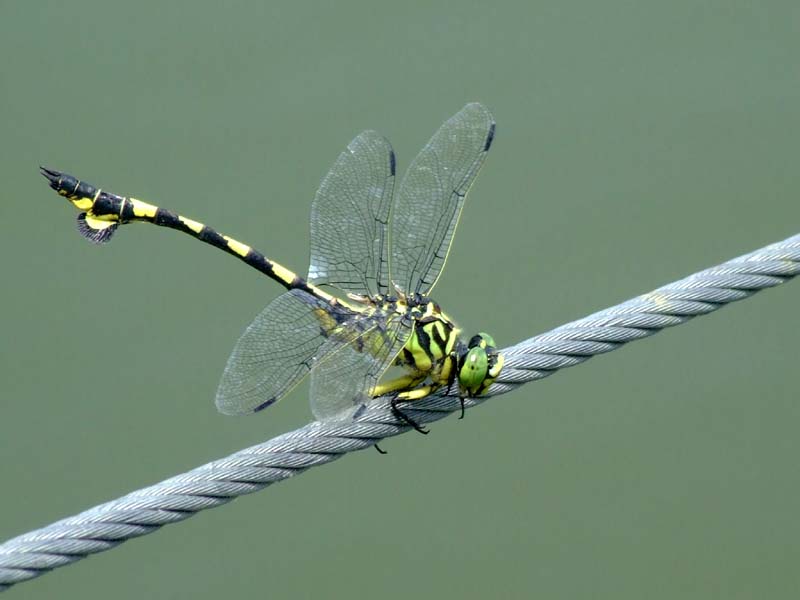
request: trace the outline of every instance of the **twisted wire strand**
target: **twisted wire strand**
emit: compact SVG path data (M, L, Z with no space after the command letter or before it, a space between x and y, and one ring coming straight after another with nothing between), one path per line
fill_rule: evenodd
M329 463L349 452L365 449L385 438L409 431L391 413L388 398L377 399L354 421L313 423L171 478L0 544L0 591L96 553L112 548L129 539L151 533L166 524L182 521L201 510L216 507L320 465ZM483 397L464 400L468 409L494 396L511 391L522 384L544 378L563 368L578 365L595 355L610 352L631 341L647 337L667 327L675 326L763 290L780 284L800 274L800 234L692 275L502 350L507 360L500 377ZM442 391L403 408L417 423L432 423L461 408L457 397Z

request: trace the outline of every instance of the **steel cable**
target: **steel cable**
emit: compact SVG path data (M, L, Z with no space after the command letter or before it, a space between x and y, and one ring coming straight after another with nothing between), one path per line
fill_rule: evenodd
M129 539L150 533L167 524L184 520L199 511L222 505L241 495L252 493L316 466L328 463L347 453L371 447L382 439L408 431L391 413L387 398L378 399L353 422L315 422L166 480L0 544L0 591L95 553L108 550ZM756 292L785 282L800 273L800 234L708 269L502 350L507 360L502 373L484 397L465 399L468 408L526 383L549 376L562 368L578 365L597 354L607 353L621 346L715 310L728 303L749 297ZM403 409L420 424L431 423L461 408L457 397L440 392Z

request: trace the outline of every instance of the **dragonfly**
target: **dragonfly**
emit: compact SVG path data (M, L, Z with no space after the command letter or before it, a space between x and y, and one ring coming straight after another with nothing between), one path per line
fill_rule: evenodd
M446 121L412 161L395 195L396 158L389 141L371 129L356 136L335 162L316 192L311 211L311 254L308 275L303 278L257 250L202 223L138 199L117 195L54 169L39 168L51 187L78 209L77 227L82 236L95 244L107 243L121 225L140 222L178 230L232 255L285 287L287 291L269 303L244 331L233 350L222 375L215 401L219 411L228 415L253 414L275 404L309 374L311 412L321 422L356 418L374 398L391 394L390 409L399 421L421 432L428 432L401 408L444 388L459 395L463 419L465 398L482 395L499 375L505 361L490 334L478 333L465 342L457 325L429 295L444 268L466 197L494 141L495 122L489 110L479 103L470 103Z

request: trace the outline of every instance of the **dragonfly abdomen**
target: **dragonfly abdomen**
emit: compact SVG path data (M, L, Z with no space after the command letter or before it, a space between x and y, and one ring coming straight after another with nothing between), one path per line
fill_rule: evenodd
M95 243L104 243L109 241L119 225L135 222L146 222L180 231L232 255L281 284L289 290L298 289L329 302L334 301L333 297L290 270L271 260L255 249L200 222L190 219L170 210L130 197L124 197L100 189L71 175L42 167L41 172L50 181L50 186L82 212L78 217L78 229L83 236Z

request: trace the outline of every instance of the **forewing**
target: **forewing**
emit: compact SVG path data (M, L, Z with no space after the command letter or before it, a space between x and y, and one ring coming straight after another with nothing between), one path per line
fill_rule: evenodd
M472 102L446 121L417 156L404 176L391 214L390 237L391 242L390 279L406 293L417 292L426 294L433 288L445 263L466 195L486 157L494 136L495 123L490 111L480 104Z
M392 363L405 344L412 330L411 321L406 317L395 314L394 318L375 323L359 337L346 345L328 349L333 344L330 340L322 347L326 355L324 360L318 362L311 375L311 411L318 420L340 420L352 417L358 409L371 399L371 393L381 376Z
M312 205L311 220L311 257L308 280L316 284L330 284L348 292L371 296L388 291L388 234L387 225L394 185L395 165L394 154L388 141L375 131L365 131L355 138L342 153L322 182Z
M236 344L223 373L216 397L216 406L220 412L230 415L248 414L264 409L279 400L304 378L323 355L321 349L329 339L330 331L357 314L341 306L333 306L301 290L293 290L278 297L265 308L246 329ZM337 337L339 345L348 343L351 338ZM336 349L330 345L328 352Z

